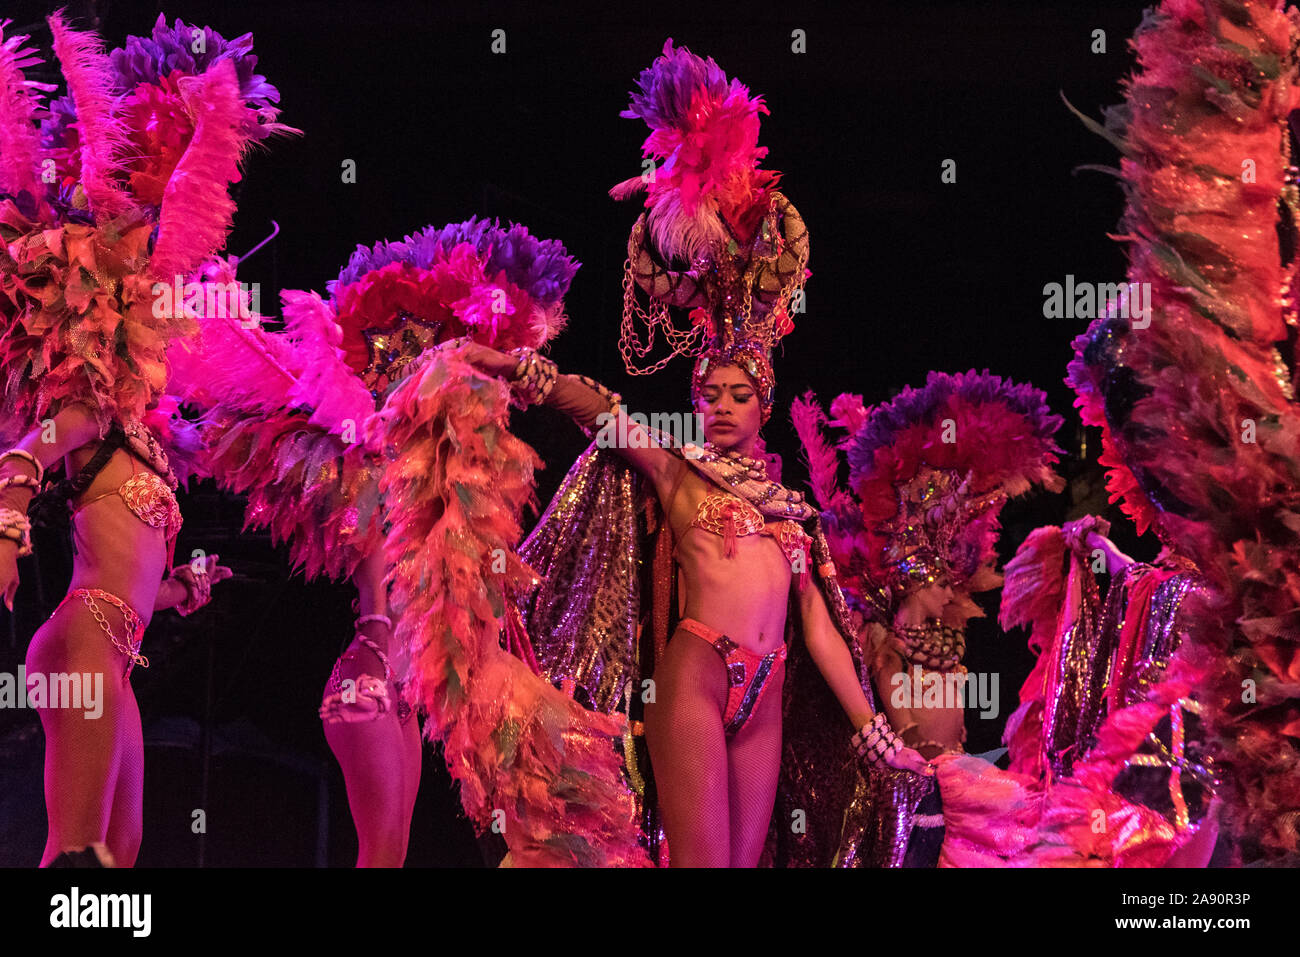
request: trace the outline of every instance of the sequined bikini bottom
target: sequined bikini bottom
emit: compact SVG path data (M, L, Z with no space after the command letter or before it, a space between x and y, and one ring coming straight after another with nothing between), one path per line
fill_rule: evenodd
M708 642L723 660L728 680L728 699L723 718L725 735L730 738L740 730L757 708L769 685L769 679L777 665L785 661L787 650L784 644L766 655L759 655L739 646L724 634L692 618L684 618L678 623L680 628Z

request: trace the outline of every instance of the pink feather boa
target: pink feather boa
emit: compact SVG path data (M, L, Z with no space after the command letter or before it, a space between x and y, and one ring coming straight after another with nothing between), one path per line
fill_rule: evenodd
M371 423L399 456L382 479L393 525L386 546L395 607L402 611L396 637L410 648L416 695L428 714L425 735L442 743L450 772L460 784L463 807L475 825L501 831L510 850L506 863L516 866L623 866L649 863L639 845L632 793L622 779L615 743L624 732L624 719L586 710L538 676L501 646L502 617L509 603L508 589L525 584L533 574L512 552L521 535L521 510L534 500L533 472L541 463L534 451L507 431L508 388L474 370L458 349L445 347L425 355Z

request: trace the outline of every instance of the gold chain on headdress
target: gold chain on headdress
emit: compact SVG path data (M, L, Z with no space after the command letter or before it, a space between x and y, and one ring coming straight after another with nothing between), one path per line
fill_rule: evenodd
M665 295L649 294L649 309L642 309L637 299L638 272L634 264L634 253L644 249L646 222L643 215L634 226L629 244L629 256L625 261L623 282L624 302L619 348L629 375L644 375L656 372L678 355L691 356L701 352L708 333L703 324L694 324L687 330L678 329L673 323L666 296L677 292L682 282L689 279L698 285L700 281L690 274L676 273L652 262L650 272L640 276L651 280L653 288L661 277L671 283ZM774 341L774 327L778 311L788 310L788 304L804 283L808 256L805 231L789 243L775 223L776 205L782 194L772 192L762 222L770 221L774 236L774 254L760 259L751 255L738 284L741 298L736 313L724 312L720 319L727 328L716 330L729 346L736 341L735 331L739 329L744 340L760 342L764 352L769 351ZM775 271L781 256L792 246L796 256L796 266L779 286L773 307L757 329L750 329L755 281L768 265ZM654 346L656 329L661 329L670 352L646 368L636 368L634 357L645 357ZM722 257L706 255L696 260L696 269ZM646 326L646 337L643 342L637 330L637 320ZM785 199L785 214L798 216L789 200Z
M698 346L704 331L702 326L694 326L688 330L679 330L673 324L669 305L660 299L650 295L648 311L641 308L636 295L636 274L631 257L625 260L623 283L624 299L623 317L621 322L619 348L627 372L632 375L647 375L658 371L678 355L690 355ZM644 357L654 348L656 328L662 328L664 337L671 351L645 369L636 368L632 356ZM642 343L636 329L636 319L645 324L647 332L646 342ZM660 270L656 265L650 276L656 279ZM643 221L639 220L634 230L643 229ZM663 269L664 277L671 277L671 273Z

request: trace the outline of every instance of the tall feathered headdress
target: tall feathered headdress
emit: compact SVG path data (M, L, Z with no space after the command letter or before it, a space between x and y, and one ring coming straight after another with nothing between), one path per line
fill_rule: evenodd
M972 593L994 587L1001 581L993 570L1000 510L1007 500L1040 485L1056 492L1065 482L1052 468L1062 452L1052 438L1063 420L1049 411L1042 391L974 370L954 375L931 371L923 388L907 388L894 400L866 410L857 396L840 396L832 406L834 422L851 433L839 446L848 452L850 495L837 490L838 459L820 433L826 418L810 394L794 404L794 422L808 457L815 495L823 509L828 541L849 591L877 614L892 613L897 602L909 589L941 581Z
M758 146L759 114L769 111L739 80L730 80L712 59L704 60L667 40L661 57L641 74L630 105L621 116L643 119L653 131L643 144L643 154L660 162L640 176L616 185L610 193L621 200L644 190L646 209L630 235L624 283L625 303L620 346L629 374L655 372L676 355L698 356L691 398L716 366L735 363L756 382L765 422L771 412L774 385L771 356L772 345L793 329L792 313L800 310L800 290L807 276L808 234L793 204L775 189L780 174L758 168L768 150ZM657 328L661 328L671 352L645 369L635 367L633 358L650 353ZM690 309L690 329L677 329L669 315L670 306ZM637 303L637 285L651 298L648 313ZM635 327L638 319L647 326L648 336L643 344Z
M275 122L277 93L254 69L250 34L229 42L209 29L158 20L151 39L130 37L124 47L106 55L96 35L71 29L57 13L48 19L68 93L45 106L40 97L53 87L27 81L22 71L41 62L22 35L0 40L0 283L0 381L7 413L24 428L68 401L84 401L95 410L103 431L113 418L140 419L165 385L167 344L195 330L184 309L160 307L154 284L181 281L224 244L234 210L227 188L239 179L239 162L249 147L275 133L295 132Z
M347 266L329 288L342 335L341 344L347 364L364 378L376 396L400 375L402 367L433 342L468 335L476 342L506 351L518 346L542 347L566 326L562 300L578 267L558 240L537 240L522 224L503 228L495 221L472 219L438 229L430 226L398 243L381 243L370 249L359 247Z

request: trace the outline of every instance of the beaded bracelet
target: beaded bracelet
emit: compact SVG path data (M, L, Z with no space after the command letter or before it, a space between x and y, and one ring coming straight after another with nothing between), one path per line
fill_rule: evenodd
M572 377L598 393L609 403L609 410L611 414L616 414L621 404L621 395L615 392L589 376L579 374Z
M19 546L18 557L24 557L31 554L33 550L30 537L31 525L26 515L14 509L8 508L0 508L0 536L16 542Z
M39 480L31 476L20 474L10 476L6 476L0 479L0 492L9 487L13 486L31 488L34 492L39 490L41 484Z
M29 462L36 470L36 479L38 483L43 480L44 472L44 468L36 457L31 453L25 450L17 448L13 448L3 453L0 453L0 461L9 457L15 457L23 459Z
M903 750L904 744L891 729L883 712L877 712L871 721L863 726L850 740L859 758L866 760L869 764L876 765L896 757Z
M510 379L510 384L525 404L538 405L545 401L555 383L558 376L558 367L553 361L539 354L535 349L524 346L512 350L509 354L516 357L519 361Z

